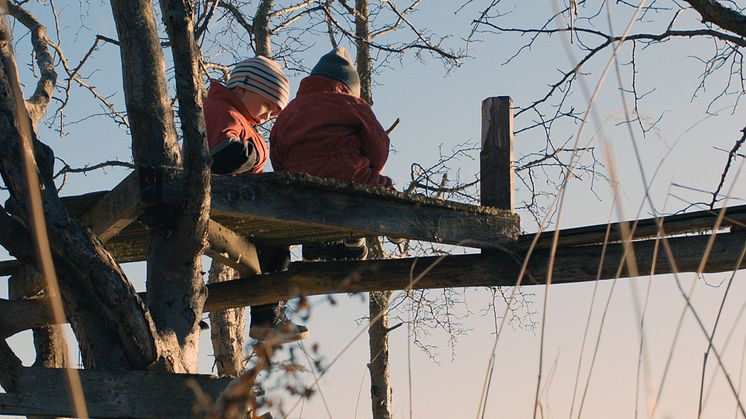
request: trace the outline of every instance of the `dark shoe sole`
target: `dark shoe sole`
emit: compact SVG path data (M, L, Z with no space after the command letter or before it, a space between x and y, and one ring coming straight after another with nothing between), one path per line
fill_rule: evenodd
M272 344L283 344L307 339L310 334L308 330L289 332L284 332L272 327L251 327L249 333L249 337L258 341L263 341Z

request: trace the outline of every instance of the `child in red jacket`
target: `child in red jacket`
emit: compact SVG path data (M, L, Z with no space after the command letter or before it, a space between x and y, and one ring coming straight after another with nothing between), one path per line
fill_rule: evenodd
M204 111L207 128L208 144L213 161L212 173L223 174L262 173L268 157L267 146L261 135L256 131L255 126L262 124L279 113L287 105L289 94L289 86L288 81L277 63L264 57L259 56L241 61L233 66L229 80L225 85L213 79L204 106Z
M204 110L210 154L213 160L212 172L217 174L234 175L249 173L262 173L268 157L267 146L263 138L254 128L280 113L287 104L289 93L289 83L280 66L272 60L260 56L244 60L235 64L225 85L217 81L212 81L204 106ZM259 340L271 339L274 344L304 339L309 335L305 326L295 324L286 317L282 305L277 303L251 307L250 337ZM287 248L257 246L262 272L275 272L285 270L289 261L289 252Z
M322 57L312 70L310 75L302 80L296 97L278 117L270 134L270 159L275 170L304 173L322 177L346 180L374 186L392 187L392 180L382 173L389 151L389 138L366 101L360 99L360 80L355 67L344 48L337 48ZM355 239L345 242L342 258L365 258L365 241ZM313 260L318 258L308 252L312 246L304 246L304 258Z

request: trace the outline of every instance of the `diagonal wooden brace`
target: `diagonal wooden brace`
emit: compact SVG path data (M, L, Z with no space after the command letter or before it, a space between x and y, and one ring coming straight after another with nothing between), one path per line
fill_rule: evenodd
M103 197L81 217L82 223L86 225L105 243L115 236L149 209L164 202L173 202L174 197L164 197L164 191L174 191L181 182L180 172L168 168L162 169L138 168ZM208 239L210 246L206 253L210 257L247 275L261 273L255 246L242 236L214 221L210 221L208 228Z
M261 273L256 247L243 236L238 234L216 222L211 220L208 225L208 234L209 248L205 251L206 255L217 261L234 269L245 275L256 274Z

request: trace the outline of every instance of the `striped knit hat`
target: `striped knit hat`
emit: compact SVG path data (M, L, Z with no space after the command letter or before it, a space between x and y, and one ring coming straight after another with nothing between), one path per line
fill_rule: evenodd
M229 80L226 86L227 88L241 87L259 94L276 104L283 110L287 104L289 99L289 83L280 66L274 61L262 56L258 56L235 63L231 71Z

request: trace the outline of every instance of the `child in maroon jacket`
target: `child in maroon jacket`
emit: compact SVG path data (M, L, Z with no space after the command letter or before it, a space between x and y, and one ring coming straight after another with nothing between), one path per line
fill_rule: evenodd
M229 80L225 85L217 81L212 81L204 106L209 149L213 160L212 172L217 174L238 175L249 173L262 173L268 157L267 145L255 127L280 113L287 104L289 93L289 83L279 65L272 60L259 56L241 61L233 66ZM304 339L309 335L305 326L295 324L288 319L281 304L276 303L251 307L250 337L259 340L271 340L274 344ZM262 271L266 273L285 270L289 261L289 250L285 247L257 246Z
M344 48L337 48L322 57L309 76L302 80L296 97L277 119L270 135L270 159L275 170L305 173L317 176L345 180L376 186L392 187L391 179L381 174L389 152L389 139L367 102L359 98L360 90L359 76Z
M337 48L322 57L312 70L310 75L302 80L296 97L278 117L270 134L270 159L275 170L304 173L322 177L346 180L369 185L392 188L392 180L382 173L389 151L389 138L366 101L360 99L360 82L358 74L345 48ZM365 240L354 239L345 242L342 258L365 258ZM304 246L304 259L317 259L316 255L308 252L314 246Z

